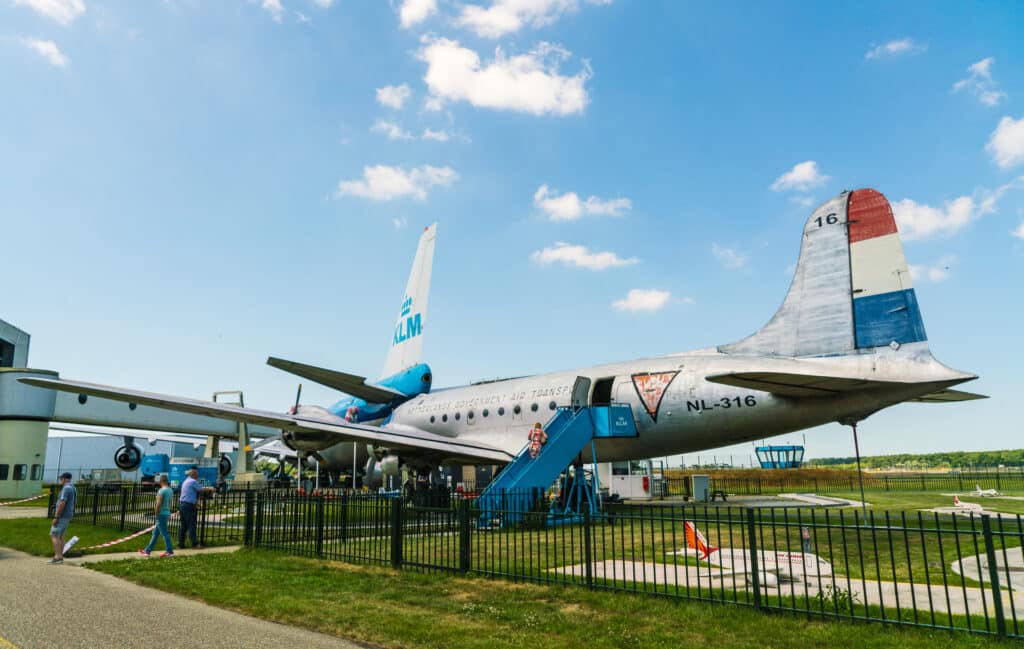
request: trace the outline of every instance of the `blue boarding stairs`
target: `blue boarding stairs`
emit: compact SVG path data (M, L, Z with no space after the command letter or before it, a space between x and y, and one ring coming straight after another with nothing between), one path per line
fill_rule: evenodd
M531 512L545 490L561 475L587 445L600 438L635 437L637 432L631 407L624 403L598 406L559 408L545 428L548 438L536 458L531 458L528 443L480 494L476 504L481 512L479 523L480 527L507 526L517 524L527 512ZM573 501L584 503L594 511L595 501L592 494L587 498L566 498L566 502Z

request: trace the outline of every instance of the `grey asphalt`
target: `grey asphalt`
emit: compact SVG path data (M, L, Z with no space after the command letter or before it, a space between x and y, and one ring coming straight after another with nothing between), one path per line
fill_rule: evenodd
M32 649L117 647L121 648L188 647L276 649L293 646L314 649L365 649L366 645L358 644L331 636L258 619L138 585L67 562L63 565L48 565L45 559L0 547L0 572L3 584L0 588L0 648ZM176 559L147 559L169 561Z

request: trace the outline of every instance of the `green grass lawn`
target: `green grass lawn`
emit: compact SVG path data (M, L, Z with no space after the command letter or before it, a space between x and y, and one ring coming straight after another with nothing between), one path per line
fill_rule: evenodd
M53 551L49 535L50 519L42 518L0 520L0 546L12 548L41 557L52 556ZM66 537L79 536L79 541L71 553L105 554L134 551L145 547L151 537L149 533L111 547L83 550L88 546L108 542L133 533L129 531L121 532L115 529L93 526L82 519L75 519L70 524ZM161 551L164 547L163 540L159 538L156 548ZM177 543L177 533L171 530L172 543ZM207 545L229 545L234 543L224 542L222 543L210 543Z
M1007 646L988 638L956 633L893 628L871 624L811 620L795 615L767 615L747 608L588 591L581 588L524 584L478 578L464 578L304 559L261 550L244 550L239 553L185 557L159 562L119 561L91 565L95 569L151 587L172 592L254 616L385 647L492 649L496 647L560 648L584 644L595 649L629 646L660 648L712 645L718 649L861 647L904 649L932 649L938 642L948 649Z

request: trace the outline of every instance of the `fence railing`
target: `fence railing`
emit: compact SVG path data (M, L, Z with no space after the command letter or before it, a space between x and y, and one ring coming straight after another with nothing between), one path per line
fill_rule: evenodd
M845 509L700 507L679 504L614 505L597 514L550 514L539 499L531 511L477 510L474 499L440 493L410 500L398 496L345 492L307 497L285 489L220 493L200 505L200 531L204 543L237 542L303 556L391 566L395 568L479 574L522 581L579 585L586 588L720 602L822 617L871 621L1024 638L1024 520L1021 516L957 515L918 512L879 513ZM95 524L120 529L139 529L151 524L152 496L126 486L119 491L81 490L77 516L91 516Z
M1024 472L1013 470L962 473L932 474L863 473L864 489L891 491L947 491L970 492L978 485L999 490L1024 490ZM805 475L799 470L792 470L779 475L756 477L722 475L722 472L716 472L711 479L712 488L730 493L748 495L771 494L789 491L836 492L855 492L860 488L855 470L828 477ZM668 496L688 495L687 477L665 478Z

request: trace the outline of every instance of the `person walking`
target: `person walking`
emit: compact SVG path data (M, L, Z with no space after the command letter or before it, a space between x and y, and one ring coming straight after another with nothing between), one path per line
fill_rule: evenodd
M59 475L59 481L62 487L60 492L51 524L50 534L55 556L48 563L54 565L59 565L63 563L63 553L65 542L65 537L68 526L75 513L75 504L77 496L77 491L71 483L73 478L71 473L66 472Z
M178 538L178 547L184 548L187 533L194 549L205 547L197 541L197 507L200 494L212 491L212 488L204 488L198 481L198 467L193 464L187 472L187 477L182 484L179 499L179 506L180 524Z
M547 442L547 433L543 430L541 422L537 422L533 428L528 432L529 447L529 451L531 458L536 458L542 447Z
M801 533L802 547L803 553L811 553L811 535L810 530L808 526L801 526Z
M169 485L167 474L161 474L159 481L160 488L156 495L155 510L156 520L151 539L145 548L138 550L140 554L149 557L157 541L158 537L162 536L165 546L165 552L159 556L164 557L170 557L174 556L173 548L170 535L168 531L168 524L171 512L171 504L174 494Z

